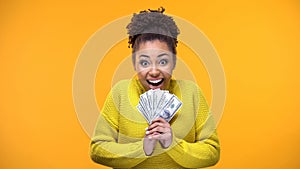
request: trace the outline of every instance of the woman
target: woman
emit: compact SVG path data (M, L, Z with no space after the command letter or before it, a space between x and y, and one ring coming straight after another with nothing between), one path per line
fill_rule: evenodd
M132 59L135 71L138 73L133 79L121 81L115 85L108 95L96 126L94 135L91 142L90 151L91 159L97 163L116 168L140 168L144 169L163 168L173 169L180 168L197 168L210 166L218 163L220 150L219 143L214 124L210 114L208 106L199 88L193 82L182 80L176 80L172 79L172 72L176 64L176 56L177 38L179 30L172 18L164 14L164 8L157 10L142 11L138 14L134 14L130 24L127 26L129 37L129 44L132 48ZM178 97L183 102L183 106L169 122L162 118L158 118L152 121L150 125L146 121L136 107L139 102L140 95L151 89L167 90Z

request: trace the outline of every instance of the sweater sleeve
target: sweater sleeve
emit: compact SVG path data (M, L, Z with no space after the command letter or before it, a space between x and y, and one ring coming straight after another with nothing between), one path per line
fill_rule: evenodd
M170 157L177 163L182 166L186 168L197 168L206 167L214 165L219 161L220 155L220 149L218 137L216 131L214 120L212 116L209 112L209 109L204 97L200 91L200 90L197 91L199 98L194 100L194 104L198 104L198 114L196 115L195 128L195 138L196 138L194 142L188 142L182 139L176 138L173 132L173 140L172 145L168 148L167 152Z
M147 158L144 153L143 148L143 140L138 138L135 142L124 144L118 143L118 118L119 114L115 105L113 97L110 91L106 100L102 111L99 117L95 128L94 135L92 138L90 146L90 154L91 158L94 162L115 168L130 168L137 165L143 161Z

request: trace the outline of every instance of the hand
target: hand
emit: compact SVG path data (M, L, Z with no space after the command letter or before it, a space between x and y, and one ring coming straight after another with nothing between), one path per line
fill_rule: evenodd
M151 124L148 128L146 132L146 137L148 137L148 139L158 140L163 148L167 148L171 145L172 141L172 132L170 124L164 119L162 118L158 118L154 120L153 120Z

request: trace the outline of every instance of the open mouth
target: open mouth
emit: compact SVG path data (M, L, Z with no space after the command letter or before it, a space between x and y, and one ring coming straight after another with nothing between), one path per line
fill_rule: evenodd
M165 80L163 79L160 79L156 80L147 80L148 83L153 86L159 86L161 84L163 84L161 83Z

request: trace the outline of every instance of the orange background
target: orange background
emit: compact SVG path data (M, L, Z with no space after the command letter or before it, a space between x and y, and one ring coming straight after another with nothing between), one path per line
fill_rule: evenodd
M277 1L266 0L262 1L254 0L250 2L234 1L199 1L157 0L89 1L10 1L0 1L0 153L0 168L7 169L93 168L97 169L105 168L91 161L88 154L89 144L89 138L83 130L77 118L72 99L72 80L75 63L81 49L90 36L104 25L118 18L143 9L165 7L168 13L184 18L200 28L209 38L218 52L224 67L227 83L227 98L224 114L218 128L222 151L220 162L215 166L210 168L221 169L263 169L267 168L278 169L286 168L295 169L300 167L299 155L300 151L299 97L300 47L300 2L295 0ZM99 95L104 94L108 91L103 90Z

